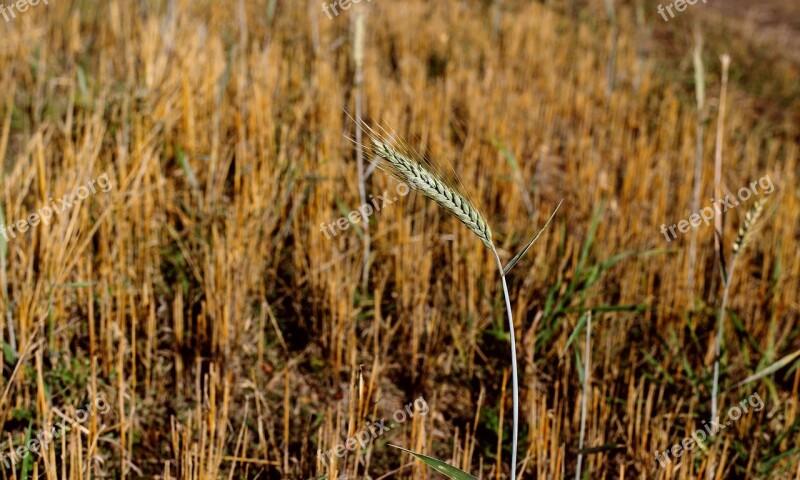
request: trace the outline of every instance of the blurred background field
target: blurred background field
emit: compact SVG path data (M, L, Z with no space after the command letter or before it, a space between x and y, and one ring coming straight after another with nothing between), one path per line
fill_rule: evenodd
M797 182L800 139L800 11L795 1L697 3L665 23L653 1L365 0L329 20L320 0L128 1L49 0L0 23L0 209L6 226L106 172L114 187L11 239L0 238L0 427L3 453L26 442L101 394L112 408L4 471L1 478L128 478L199 479L434 478L438 475L387 443L435 456L484 479L508 478L511 441L508 335L494 257L465 227L413 192L372 215L369 279L363 284L364 224L331 234L320 229L360 206L354 144L355 78L351 30L357 9L364 13L363 116L369 125L389 127L432 160L456 171L463 187L488 219L505 262L535 234L561 199L565 200L553 223L509 276L521 372L520 478L562 479L575 477L585 359L581 318L594 311L582 478L707 478L800 478L800 359L789 360L773 373L737 388L737 383L800 350L800 190ZM711 226L696 228L697 257L689 261L690 233L668 243L659 228L690 217L698 120L692 53L701 32L705 82L701 209L714 194L714 152L721 82L720 54L731 55L722 151L722 188L729 195L767 175L776 186L733 278L722 344L719 405L722 412L757 392L765 408L747 413L708 444L660 468L654 455L678 443L710 417L716 317L722 291ZM421 396L431 408L326 468L318 455ZM725 215L724 254L730 260L734 238L755 198ZM372 196L395 190L396 182L376 170L365 185Z

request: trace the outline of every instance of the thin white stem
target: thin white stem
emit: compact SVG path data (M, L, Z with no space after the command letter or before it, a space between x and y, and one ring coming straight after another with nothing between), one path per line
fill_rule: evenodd
M509 326L512 366L512 386L513 408L512 456L511 465L511 479L516 480L516 474L517 452L519 415L519 409L518 374L516 349L515 332L509 293L502 263L496 250L493 247L493 252L496 258L498 267L501 277L506 306Z
M721 347L727 305L730 289L738 255L734 254L731 264L731 268L725 280L722 302L718 317L717 332L715 340L715 355L714 372L712 388L711 422L715 421L717 414L717 398L719 383L719 374ZM708 479L714 479L715 462L711 461L707 476Z
M589 311L587 321L584 360L584 372L583 391L581 407L580 432L579 435L579 451L577 463L577 467L575 479L580 480L582 461L582 453L584 442L585 427L587 408L587 401L589 394L589 377L591 357L591 311Z
M717 398L719 375L719 360L726 305L733 272L736 261L736 254L732 260L731 271L726 274L722 248L723 242L723 215L717 215L714 220L715 224L715 253L719 262L720 273L724 283L724 290L720 313L718 317L717 334L715 341L715 352L714 375L712 387L712 397L711 418L715 419L717 410ZM722 65L722 81L720 93L719 108L715 146L715 170L714 183L716 202L722 197L721 182L722 160L722 153L725 113L725 108L727 93L728 71L730 63L730 57L725 54L720 57ZM706 476L710 480L715 477L715 455L712 454Z
M362 88L363 82L363 75L362 68L363 58L364 14L359 8L354 17L354 42L355 76L354 81L356 118L360 119L362 114L363 96ZM366 184L368 175L365 171L363 147L363 125L359 120L355 126L356 152L359 196L362 205L367 205ZM364 255L362 273L362 289L366 290L369 283L370 257L371 241L369 220L364 218Z

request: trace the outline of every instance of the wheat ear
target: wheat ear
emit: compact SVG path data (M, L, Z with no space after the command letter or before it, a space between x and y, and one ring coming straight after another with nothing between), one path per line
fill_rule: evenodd
M746 214L744 222L740 228L733 246L734 255L737 255L746 247L752 236L753 228L758 220L762 213L765 202L763 198L757 201Z
M488 224L476 208L459 193L448 186L434 174L417 162L393 148L386 142L374 136L372 150L382 161L379 166L427 197L433 200L457 218L476 234L487 247L494 250L490 229Z

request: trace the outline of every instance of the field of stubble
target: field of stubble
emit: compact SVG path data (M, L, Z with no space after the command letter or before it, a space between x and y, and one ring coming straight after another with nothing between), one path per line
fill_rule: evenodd
M106 0L52 0L18 9L0 23L0 430L0 479L171 479L445 478L389 443L439 458L484 480L510 478L512 407L508 325L495 257L470 230L418 192L404 190L380 168L359 174L356 115L372 128L386 128L451 178L487 219L501 260L506 263L536 234L561 200L563 204L542 236L507 276L515 323L520 382L519 479L573 479L581 456L581 478L800 478L800 281L799 96L798 9L791 1L696 3L666 22L651 3L499 0L367 0L329 17L321 0ZM731 57L724 103L721 54ZM357 214L366 195L372 208L368 225ZM723 430L711 433L712 397ZM721 213L719 193L740 204ZM719 360L719 391L714 395L714 360ZM710 221L691 214L718 210ZM722 253L714 253L717 220Z

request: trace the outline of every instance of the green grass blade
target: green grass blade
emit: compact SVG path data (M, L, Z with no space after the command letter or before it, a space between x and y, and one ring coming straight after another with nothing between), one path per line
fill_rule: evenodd
M29 473L32 469L33 453L26 449L26 453L24 457L21 472L19 477L23 480L27 480L29 477ZM28 445L31 439L32 429L32 425L29 424L24 441L24 445Z
M588 309L587 313L581 316L578 323L569 338L564 348L562 353L562 357L565 355L569 347L574 341L582 330L586 323L588 318Z
M192 193L195 197L196 201L200 204L201 193L200 186L194 171L189 162L186 154L179 145L176 150L175 159L177 163L183 171L187 181L191 188Z
M342 200L335 196L335 201L342 216L347 219L350 224L354 227L354 230L359 237L363 240L364 236L364 232L359 223L353 221L348 217L353 211L348 208Z
M585 263L594 240L595 235L599 225L599 222L603 212L604 205L601 203L595 213L585 239L583 247L579 256L578 264L575 276L577 282L579 275L583 270Z
M423 462L438 472L452 479L459 480L477 480L477 478L459 469L434 458L417 453L395 445L389 444L390 447L396 448L410 454Z
M777 371L784 367L800 356L800 350L786 356L769 367L748 377L737 384L736 384L734 388L738 388L739 387L760 379Z
M87 288L95 285L99 282L89 281L85 281L83 282L69 282L59 285L59 287L66 288Z
M515 173L519 173L519 169L517 161L515 156L499 139L493 139L492 142L493 146L500 152L511 167L515 172Z

